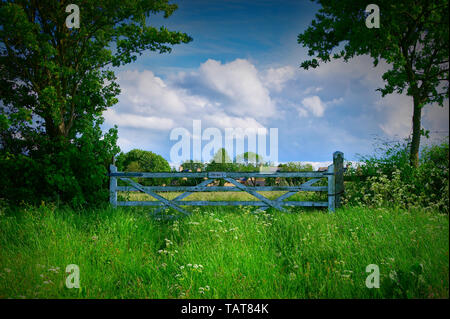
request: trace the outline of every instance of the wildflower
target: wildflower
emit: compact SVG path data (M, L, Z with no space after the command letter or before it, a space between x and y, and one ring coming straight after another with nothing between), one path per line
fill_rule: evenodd
M398 277L396 271L391 271L389 275L389 278L394 281L398 281Z
M60 268L58 267L51 267L51 268L47 270L55 273L58 273Z
M5 272L10 273L11 271L12 270L8 268L4 268Z
M180 265L180 269L184 269L185 268L183 264L181 267Z

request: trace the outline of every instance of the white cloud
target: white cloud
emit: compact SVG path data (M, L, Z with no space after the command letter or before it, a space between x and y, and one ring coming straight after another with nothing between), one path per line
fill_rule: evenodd
M303 91L304 96L305 95L313 93L316 93L321 91L324 89L321 87L309 87Z
M308 115L308 111L305 109L301 107L299 107L297 108L298 114L298 116L301 117L307 117Z
M255 66L246 60L240 59L224 64L218 61L209 59L200 66L199 75L203 81L203 83L211 89L224 95L228 98L229 102L226 110L238 116L249 116L257 118L265 118L273 116L276 111L275 105L270 96L269 91L263 84L258 74L258 71Z
M398 137L402 138L406 137L410 134L412 126L412 98L404 95L396 94L391 94L381 98L375 102L376 109L379 111L384 118L379 126L385 134L391 137Z
M144 129L151 131L168 131L175 127L184 127L190 129L192 125L192 119L198 119L202 121L202 127L233 128L265 128L260 120L275 113L275 103L271 100L269 92L260 79L257 69L248 61L238 59L225 65L213 60L208 60L200 66L199 71L189 74L184 72L165 81L148 70L140 71L125 71L118 74L119 82L122 92L117 106L105 112L105 121L111 125L117 124L122 127ZM199 86L208 87L200 94L193 94L184 80L188 83L193 79L197 80ZM225 100L217 100L214 91L227 96ZM176 82L181 79L181 83Z
M192 119L202 120L202 128L215 127L220 129L223 135L225 128L261 128L278 127L280 132L280 145L288 155L279 154L283 157L298 153L298 148L291 146L300 140L304 145L309 140L321 139L328 145L326 149L310 150L311 154L319 154L337 149L344 150L349 154L369 152L371 136L380 134L392 137L407 137L411 131L412 101L404 95L392 94L383 98L375 89L383 85L382 75L389 67L381 62L379 67L373 68L369 57L357 57L348 63L334 61L322 65L316 69L306 71L290 66L285 66L260 70L248 60L239 59L226 63L210 59L194 70L175 73L178 69L162 78L149 71L124 71L117 74L122 91L118 105L104 113L107 124L120 126L120 145L128 149L136 146L166 153L172 144L165 136L172 128L183 127L192 132ZM426 129L448 131L448 101L447 107L425 106L423 114L423 125ZM331 121L327 114L334 114Z
M253 118L249 117L241 117L229 116L224 113L209 115L205 115L204 118L205 121L213 126L221 129L230 128L250 128L255 129L260 128L264 128L263 125Z
M137 115L129 113L124 113L118 114L114 109L109 109L104 113L104 117L107 122L111 123L116 124L120 127L124 127L141 128L162 131L170 129L174 127L174 121L169 118L164 118L153 116L147 116Z
M299 113L304 114L305 109L306 110L314 116L317 117L322 117L324 113L325 109L325 105L318 96L310 96L312 97L307 97L302 100L302 104L303 108Z
M157 77L151 71L145 70L141 72L137 71L125 71L120 73L118 77L122 92L120 98L122 103L127 104L136 113L147 115L151 115L163 113L172 115L186 112L186 105L183 99L183 95L181 91L168 86L161 78Z
M266 71L262 78L265 86L270 89L280 92L283 88L285 83L290 80L294 78L295 74L294 68L291 66L285 66L283 67L275 68L271 68Z

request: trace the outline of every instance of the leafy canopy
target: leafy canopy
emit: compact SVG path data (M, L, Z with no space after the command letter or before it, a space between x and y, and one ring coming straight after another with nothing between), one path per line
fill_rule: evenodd
M309 48L308 54L316 58L302 62L301 66L306 69L318 66L320 62L329 62L332 58L337 59L342 58L346 61L358 55L371 55L375 67L382 58L393 67L382 76L387 85L380 89L383 95L395 92L402 93L406 88L406 93L411 96L415 95L419 97L421 104L436 102L442 105L444 98L448 98L448 80L449 32L449 18L448 1L444 0L431 1L425 0L412 0L400 1L382 0L376 2L380 9L380 28L367 28L365 22L368 15L365 11L366 6L373 2L369 0L361 1L345 0L341 1L325 0L316 0L322 7L306 31L298 36L298 42ZM342 48L337 53L335 48Z
M377 1L380 17L380 28L368 28L365 20L373 18L364 10L373 1L367 0L362 1L344 0L340 1L328 0L317 0L322 6L308 29L298 36L298 42L309 48L308 54L315 57L302 63L302 68L316 67L322 62L343 58L346 62L353 57L359 55L371 55L375 67L382 58L393 67L381 76L385 82L384 87L377 89L382 92L382 96L395 92L400 94L404 92L413 98L412 140L410 146L410 164L416 168L419 164L419 157L420 135L428 135L428 131L421 128L421 110L424 105L431 103L436 103L442 107L449 94L449 4L447 0L411 0L399 1L383 0Z
M25 120L31 123L32 115L38 120L33 125L45 124L45 133L52 137L74 138L84 124L100 116L103 111L117 102L116 97L120 92L112 68L132 62L145 51L170 52L170 45L190 42L191 38L185 33L170 31L164 27L157 28L146 24L150 15L161 11L167 19L177 7L166 0L85 0L79 3L80 13L80 28L67 28L65 21L68 14L65 9L69 2L50 0L7 0L0 3L0 93L4 115L0 120L2 127L6 128Z
M157 28L148 24L151 15L162 13L166 19L178 8L166 0L84 0L77 2L80 12L80 27L69 29L65 23L68 15L66 7L71 1L41 0L5 0L0 2L0 178L2 182L0 189L0 198L5 198L19 202L24 200L38 203L42 200L54 200L72 204L99 203L108 199L108 178L107 169L114 155L118 153L116 127L104 134L101 129L103 111L115 104L120 90L113 69L132 62L145 51L170 52L172 45L192 41L188 35L162 27Z

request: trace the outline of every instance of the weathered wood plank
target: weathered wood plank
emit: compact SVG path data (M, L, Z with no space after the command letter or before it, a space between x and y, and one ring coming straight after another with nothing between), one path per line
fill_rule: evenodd
M190 215L190 213L189 213L169 200L151 191L145 190L141 187L143 186L139 184L130 179L126 178L121 178L121 180L123 180L127 182L137 189L151 196L160 201L166 205L186 215Z
M119 177L131 177L154 178L180 178L184 177L201 178L208 177L208 172L144 172L118 172L114 173L110 173L110 176ZM251 177L261 178L280 177L316 177L318 178L327 176L321 172L282 172L270 173L248 172L222 172L227 175L225 176L230 178Z
M250 194L264 202L268 205L277 209L284 211L284 209L275 201L268 199L255 191L254 191L243 185L231 178L225 178L225 180L233 184L238 188Z
M343 194L344 190L344 179L343 175L344 171L343 162L343 158L344 154L338 151L333 153L333 163L334 167L335 183L335 208L339 208L341 205L341 198Z
M254 206L267 207L266 203L262 201L171 201L175 204L179 206ZM278 203L282 206L294 206L317 207L327 207L329 203L325 202L303 201L287 201ZM119 206L164 206L165 204L161 202L157 201L118 201L117 204Z
M144 189L152 191L165 192L183 192L187 191L192 192L220 192L241 191L238 187L222 186L205 186L201 187L197 186L143 186ZM258 191L296 191L294 192L303 191L319 191L324 192L328 190L328 186L311 186L307 187L303 186L246 186L253 190ZM117 191L139 191L134 188L130 186L117 186Z
M179 200L181 200L189 196L194 192L201 188L205 187L213 181L213 179L208 179L195 186L194 185L193 191L189 191L182 194L173 199L174 201Z
M113 206L151 206L160 207L156 212L165 207L170 207L186 215L191 215L179 206L257 206L264 210L270 207L285 211L284 206L328 207L330 212L334 211L340 204L341 196L344 190L343 178L343 152L334 152L333 157L333 164L329 166L327 172L278 172L274 173L254 172L131 172L118 172L114 165L110 165L110 201ZM225 192L229 191L244 191L260 200L254 201L189 201L183 200L195 192ZM314 178L298 186L246 186L235 180L242 177L271 178L281 177L288 178L297 177ZM206 179L196 186L142 186L127 177L158 178L203 178ZM284 201L300 191L328 191L328 202L301 201ZM117 201L117 191L140 191L153 197L157 201ZM258 193L262 191L287 191L273 201ZM208 186L213 180L221 177L235 186L231 187ZM154 192L183 192L173 200L169 200ZM328 186L312 186L322 178L327 178ZM117 178L126 181L130 186L117 186Z
M118 206L117 205L117 178L112 176L110 178L110 188L109 186L110 192L110 204L114 207ZM109 168L110 168L110 173L115 173L117 172L117 168L115 165L111 164Z
M292 192L288 192L282 195L275 200L277 201L282 201L296 194L298 192L293 191Z
M316 179L312 179L300 185L302 187L311 187L312 185L313 184L321 180L318 178L314 178Z
M330 212L334 212L335 210L335 183L334 168L333 164L329 166L328 167L328 173L330 173L330 175L328 175L328 208Z

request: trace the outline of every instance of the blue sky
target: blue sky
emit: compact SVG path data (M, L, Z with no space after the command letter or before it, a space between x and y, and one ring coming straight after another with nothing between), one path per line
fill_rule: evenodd
M149 17L150 24L188 33L193 39L192 43L174 46L171 54L145 53L134 63L115 70L122 90L118 103L105 113L105 130L115 124L119 125L119 145L124 152L136 148L150 150L163 156L170 162L170 150L176 142L169 139L171 130L180 126L192 132L192 120L201 120L202 128L216 127L224 134L226 128L278 128L278 162L295 161L327 162L335 150L343 151L347 160L356 160L359 154L372 153L374 137L398 140L408 136L411 130L412 102L408 96L395 94L382 98L380 93L374 90L384 84L380 76L390 67L384 62L374 69L368 56L357 57L348 63L334 61L308 71L299 68L300 63L307 58L307 50L297 43L297 37L311 22L320 6L308 1L207 1L173 1L180 6L169 19L163 19L161 15ZM422 140L425 145L448 135L448 100L444 108L434 105L425 107L422 126L434 132L430 141Z

